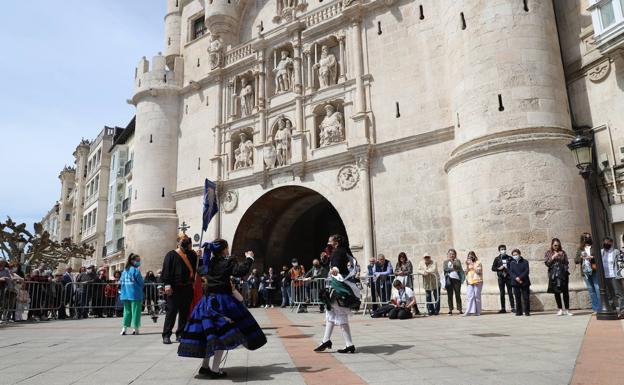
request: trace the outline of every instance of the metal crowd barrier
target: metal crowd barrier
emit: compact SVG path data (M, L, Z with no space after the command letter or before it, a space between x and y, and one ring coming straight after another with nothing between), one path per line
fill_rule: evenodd
M0 321L4 322L11 321L19 321L27 319L47 320L51 318L56 319L58 315L58 311L63 301L63 287L61 282L53 281L36 281L8 280L0 283Z
M305 307L309 305L314 306L319 306L323 305L320 296L321 290L327 286L327 278L318 278L314 279L310 278L299 278L291 282L291 294L292 302L291 311L298 310L303 306Z

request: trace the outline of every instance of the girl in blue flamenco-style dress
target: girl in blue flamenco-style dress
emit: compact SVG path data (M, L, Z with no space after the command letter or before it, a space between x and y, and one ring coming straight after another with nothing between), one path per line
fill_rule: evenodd
M203 262L206 281L203 297L193 310L182 336L178 350L178 356L203 358L203 363L198 375L213 378L223 378L227 374L219 369L224 351L231 350L241 345L250 350L255 350L263 346L267 341L263 332L253 317L241 301L237 300L232 293L231 277L242 277L248 274L254 261L254 254L250 251L245 253L246 258L244 262L238 263L235 258L229 257L229 249L227 241L219 239L212 242L204 244ZM208 364L210 357L213 357L212 367Z

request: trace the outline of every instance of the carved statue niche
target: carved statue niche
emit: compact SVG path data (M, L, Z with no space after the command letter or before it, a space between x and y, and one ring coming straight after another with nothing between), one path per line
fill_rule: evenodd
M342 104L338 102L328 103L324 105L316 108L318 127L319 147L323 147L329 145L342 142L345 140L344 129L345 129L342 108Z
M240 108L240 113L241 117L245 117L251 115L255 106L255 98L254 85L253 80L245 76L240 76L240 86L237 97Z
M238 133L233 135L232 140L232 147L234 151L234 157L233 155L234 163L233 167L235 171L236 170L253 166L254 156L254 146L252 140L253 137L250 132L242 131Z
M279 167L289 164L291 157L291 142L293 126L291 121L283 116L281 116L274 125L272 131L272 144L275 149L277 165Z
M292 52L292 48L288 47L283 47L281 48L277 48L274 52L274 67L273 71L275 82L275 94L283 93L288 91L292 91L294 82L294 62ZM277 57L279 51L279 62Z
M305 0L276 0L276 14L273 18L274 23L279 23L283 21L288 22L294 20L296 11L304 11L307 5Z
M210 41L208 49L210 66L211 70L218 68L223 66L224 62L224 48L223 41L218 34L210 34Z
M330 52L330 47L324 43L321 47L321 53L320 57L313 67L317 72L318 80L320 88L324 88L336 84L338 76L338 62L335 55Z

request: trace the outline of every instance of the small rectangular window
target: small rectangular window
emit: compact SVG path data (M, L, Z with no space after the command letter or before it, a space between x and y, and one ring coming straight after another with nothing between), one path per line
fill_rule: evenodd
M599 10L603 29L606 29L615 23L615 16L614 12L613 3L609 2L600 7Z
M206 33L205 22L203 14L202 16L194 20L192 26L192 39L194 40L202 36Z

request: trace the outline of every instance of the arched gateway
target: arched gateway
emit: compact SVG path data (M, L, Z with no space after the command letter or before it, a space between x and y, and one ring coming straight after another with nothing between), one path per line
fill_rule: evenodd
M324 249L329 235L337 233L348 235L343 222L333 205L324 197L316 191L301 186L285 186L269 191L250 206L243 216L237 227L233 241L232 248L233 255L242 255L245 250L253 250L256 254L256 262L266 270L270 266L277 270L284 264L289 265L292 258L296 258L307 267L320 253Z

